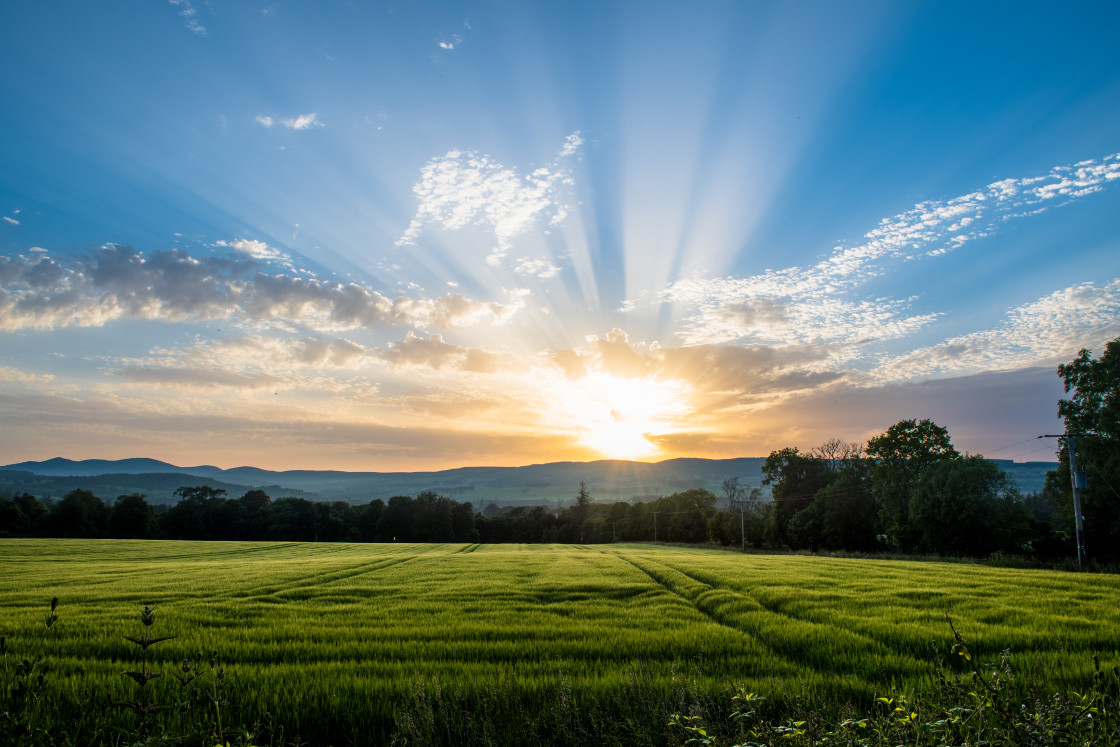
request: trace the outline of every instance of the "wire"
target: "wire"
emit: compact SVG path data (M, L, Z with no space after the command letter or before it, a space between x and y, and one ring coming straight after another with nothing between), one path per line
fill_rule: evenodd
M1044 437L1039 436L1004 446L984 451L985 452L977 452L981 455L987 457L991 454L1035 441Z

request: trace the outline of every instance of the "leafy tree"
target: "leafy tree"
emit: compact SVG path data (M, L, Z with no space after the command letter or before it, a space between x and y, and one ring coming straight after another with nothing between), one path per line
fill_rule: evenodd
M909 515L917 551L945 555L984 556L996 551L1021 552L1029 532L1029 515L1010 479L996 464L978 455L955 459L947 459L932 463L924 470L910 500Z
M916 527L909 514L910 499L923 473L933 465L944 460L960 459L961 455L952 445L947 430L927 418L919 421L911 419L898 422L882 434L869 440L865 451L871 459L872 490L879 507L879 515L888 541L898 548L907 551L912 550L917 540L915 533Z
M262 540L266 538L268 533L268 511L271 505L271 498L265 491L258 489L253 489L248 491L237 500L243 508L243 519L241 539Z
M177 539L203 540L221 538L224 530L219 511L221 505L225 503L226 490L203 486L181 486L173 493L181 500L165 514L161 523L164 536Z
M358 529L359 541L372 542L377 540L377 526L385 507L383 499L376 499L367 504L356 508L356 525Z
M22 513L25 521L26 533L32 536L39 536L46 528L50 513L48 506L34 496L25 492L13 501Z
M148 539L154 537L157 531L157 523L154 509L146 500L146 496L138 493L118 496L113 506L109 520L110 534L116 538Z
M413 499L409 496L392 496L384 509L378 523L377 536L379 541L387 542L398 541L412 541L411 532L413 508Z
M88 538L105 537L108 532L109 509L101 499L88 490L76 489L64 496L55 509L52 516L55 536L79 538Z
M12 500L6 497L0 497L0 537L24 536L27 532L27 520L19 506Z
M707 489L694 488L660 498L654 505L654 509L659 513L658 528L659 539L668 542L702 543L708 539L708 522L715 513L715 508L718 497Z
M268 511L268 533L270 539L294 541L313 541L317 539L319 513L316 504L306 499L297 497L282 497L273 502Z
M801 452L795 447L787 447L769 454L762 467L763 477L762 484L771 486L773 508L769 517L768 533L772 542L781 545L788 543L787 527L794 514L810 505L817 491L829 483L834 475L829 469L826 461Z
M1067 433L1087 436L1077 439L1077 463L1086 472L1086 487L1080 492L1087 553L1095 557L1120 557L1120 457L1120 337L1107 343L1100 357L1094 361L1089 350L1083 349L1070 363L1059 365L1057 371L1064 383L1064 391L1073 395L1058 402L1058 415L1063 419ZM1069 537L1073 536L1072 492L1069 463L1068 445L1064 441L1059 454L1060 470L1048 474L1047 491L1061 497L1062 508L1056 519Z

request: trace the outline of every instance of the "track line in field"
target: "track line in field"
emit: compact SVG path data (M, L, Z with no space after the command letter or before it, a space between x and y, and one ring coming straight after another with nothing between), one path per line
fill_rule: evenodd
M723 586L715 586L670 564L643 558L643 562L652 564L653 570L623 557L667 588L691 603L702 613L719 624L735 629L757 641L776 656L799 667L807 667L841 676L833 667L844 660L845 655L861 662L860 673L847 673L867 683L866 676L874 670L889 673L901 666L910 669L929 663L909 654L903 654L868 636L773 611L752 595L741 593ZM659 578L655 566L678 573L702 587L691 596L688 592L674 588L671 581ZM754 613L763 615L754 626L746 619L737 621L719 613L715 606L725 603L745 605L754 608L743 611L744 616ZM792 625L799 629L799 634L804 637L804 643L796 645L776 631L774 641L768 641L766 616L771 616L780 629Z
M686 602L694 609L711 622L721 627L731 630L745 638L749 645L757 647L763 654L780 660L794 671L800 668L800 664L779 653L758 638L742 628L724 620L702 606L695 600L676 588L667 580L659 577L656 573L633 559L618 554L610 553L615 558L634 567L672 595Z

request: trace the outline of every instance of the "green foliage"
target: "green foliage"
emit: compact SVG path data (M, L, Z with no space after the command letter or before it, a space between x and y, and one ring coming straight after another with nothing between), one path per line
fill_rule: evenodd
M1094 360L1088 350L1081 350L1074 360L1058 367L1058 375L1063 379L1065 392L1073 395L1058 402L1058 415L1064 420L1067 433L1086 435L1077 439L1078 467L1085 469L1087 487L1081 491L1086 546L1089 557L1120 558L1120 485L1120 338L1108 343L1100 357ZM1063 506L1057 515L1068 537L1073 535L1072 493L1067 445L1063 442L1059 455L1060 469L1048 475L1047 488L1049 493L1061 496Z
M941 461L960 459L961 455L952 445L947 430L928 419L918 420L909 419L892 425L886 432L869 440L865 451L871 461L872 489L879 506L879 514L885 534L892 545L898 549L909 552L916 548L918 526L911 519L909 512L911 497L924 472Z
M978 456L941 461L929 465L922 474L910 500L909 514L916 551L933 554L983 556L999 551L1011 553L1023 550L1019 545L1027 535L1029 527L1028 513L1006 474L996 464Z

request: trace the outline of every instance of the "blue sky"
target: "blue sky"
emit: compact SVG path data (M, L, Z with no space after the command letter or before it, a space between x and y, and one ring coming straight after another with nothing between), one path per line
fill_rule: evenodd
M755 456L789 445L809 448L831 438L861 442L903 418L930 417L950 429L958 448L999 458L1050 459L1054 443L1022 443L1056 428L1057 364L1120 335L1120 9L1115 4L817 3L238 3L182 0L101 4L43 2L8 8L0 37L0 441L9 459L153 457L181 464L393 470L582 459Z

